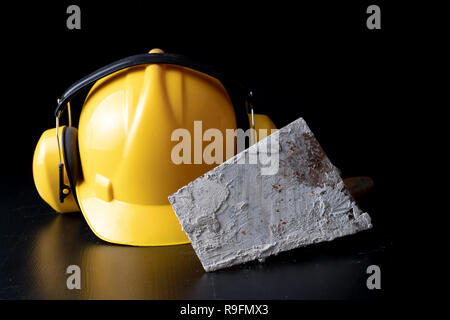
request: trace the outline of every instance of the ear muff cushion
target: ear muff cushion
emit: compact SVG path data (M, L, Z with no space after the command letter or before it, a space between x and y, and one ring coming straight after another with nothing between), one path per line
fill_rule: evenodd
M80 166L80 162L78 148L78 130L74 127L65 127L62 134L62 147L65 166L66 172L67 173L71 189L72 192L77 203L78 204L76 193L76 188L75 188L79 173Z

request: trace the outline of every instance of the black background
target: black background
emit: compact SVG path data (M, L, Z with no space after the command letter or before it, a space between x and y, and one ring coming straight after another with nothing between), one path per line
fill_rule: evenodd
M2 215L2 264L5 274L0 296L4 298L41 297L32 293L31 284L25 280L11 289L15 282L5 278L14 276L14 254L19 255L21 246L29 226L22 228L19 216L38 210L43 215L51 211L38 197L33 185L31 168L34 148L42 132L54 126L53 114L57 99L70 84L101 66L126 56L147 52L156 46L168 52L184 54L197 60L214 65L254 89L256 112L268 114L279 128L300 117L305 119L331 160L342 172L343 177L367 174L375 180L375 187L369 196L361 200L361 206L370 212L375 228L365 235L325 246L324 252L354 254L355 242L361 242L361 250L382 251L374 257L376 263L386 266L386 290L376 294L362 294L361 298L394 299L400 296L446 298L437 292L424 286L445 287L445 272L447 264L441 252L449 249L449 242L440 228L447 219L444 213L421 205L431 185L430 176L440 176L439 165L443 159L441 150L433 148L431 137L440 117L434 110L438 85L430 95L423 90L434 78L429 71L441 72L437 57L443 53L435 44L443 41L434 24L424 20L438 12L439 8L409 3L390 4L376 0L382 11L382 30L366 29L366 7L373 2L349 3L342 1L296 3L228 2L190 4L151 2L92 3L77 1L81 8L81 30L67 30L65 9L72 2L16 4L4 10L3 53L7 84L2 115L4 135L1 179ZM357 298L360 290L356 294L340 296L339 290L314 296L320 298ZM78 97L72 105L75 120L83 98ZM321 248L311 251L300 251L300 255L317 254ZM425 165L421 158L431 158L435 166ZM431 131L425 128L430 116L433 122ZM227 292L223 297L232 299L233 293ZM99 241L89 235L85 241Z

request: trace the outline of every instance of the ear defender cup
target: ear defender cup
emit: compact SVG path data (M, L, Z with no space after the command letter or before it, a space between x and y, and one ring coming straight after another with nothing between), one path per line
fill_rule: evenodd
M65 198L63 203L59 203L59 173L58 169L59 163L58 146L56 138L56 131L54 127L45 131L41 136L36 146L33 158L33 177L37 191L42 199L57 212L61 213L70 212L75 212L80 210L73 193L71 193ZM60 154L65 165L66 161L63 156L64 152L62 146L64 140L63 137L63 132L66 126L60 126L58 137L60 142L61 150ZM66 185L71 185L67 174L67 170L63 170L64 175L63 180ZM68 166L64 165L64 169Z
M74 198L78 206L79 206L76 194L76 183L79 176L80 161L78 147L78 130L74 127L64 127L62 135L62 150L65 166L66 173L68 177L70 187Z

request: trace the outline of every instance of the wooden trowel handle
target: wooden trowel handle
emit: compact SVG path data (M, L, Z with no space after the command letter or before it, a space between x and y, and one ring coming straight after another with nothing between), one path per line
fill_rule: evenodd
M373 179L367 176L359 176L355 177L351 177L343 179L343 181L346 187L350 193L354 198L358 198L363 196L365 195L373 188L374 184Z

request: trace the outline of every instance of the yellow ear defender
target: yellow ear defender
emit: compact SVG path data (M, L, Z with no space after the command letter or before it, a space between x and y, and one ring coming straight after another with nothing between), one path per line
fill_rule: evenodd
M274 129L274 124L267 116L254 113L251 101L251 93L235 81L231 81L210 66L199 63L180 55L165 53L155 48L150 53L131 56L112 63L86 76L69 87L59 99L55 112L56 128L47 130L42 135L36 147L33 160L33 176L39 195L58 213L81 211L93 232L103 240L115 243L144 246L181 244L189 242L175 215L167 197L181 187L213 168L215 164L174 164L170 156L174 143L170 136L176 128L184 128L194 134L194 122L201 119L204 130L215 127L225 134L226 129ZM91 85L80 114L78 129L71 125L70 101L78 93ZM69 119L69 126L60 126L60 117L67 108Z
M57 212L72 212L79 211L76 198L73 177L77 176L79 164L79 160L76 153L78 147L76 142L77 134L77 129L70 126L57 126L57 129L49 129L44 132L39 140L34 153L33 162L33 174L36 187L40 196L44 200ZM68 164L65 170L63 165Z

